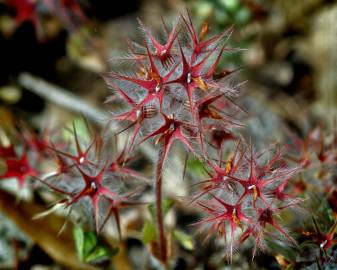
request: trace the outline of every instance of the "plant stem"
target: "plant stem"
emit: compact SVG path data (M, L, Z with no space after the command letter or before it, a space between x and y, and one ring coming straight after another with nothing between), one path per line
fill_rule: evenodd
M104 127L108 118L109 120L109 114L89 103L85 100L78 96L73 94L68 90L46 81L39 77L37 77L28 73L21 73L18 77L18 83L25 89L54 104L73 112L82 114L86 117L99 125ZM145 142L139 146L140 151L151 160L156 160L156 152L153 146L146 142ZM178 156L172 156L171 161L174 168L179 168L181 162ZM178 183L180 183L180 175L173 170L171 172L171 181ZM114 121L113 125L110 125L112 132L118 132L120 128L119 124ZM186 175L189 175L188 170Z
M166 264L167 260L167 252L165 235L162 208L162 174L164 159L164 155L165 151L160 151L159 154L159 158L157 163L156 172L155 192L156 208L156 212L157 226L159 234L159 238L160 254L162 262Z

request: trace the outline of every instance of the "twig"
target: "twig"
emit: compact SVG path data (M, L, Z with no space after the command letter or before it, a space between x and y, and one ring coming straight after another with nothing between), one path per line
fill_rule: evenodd
M20 85L39 96L60 106L69 110L82 114L89 119L95 122L102 123L104 119L107 119L107 114L103 111L91 105L79 97L60 87L52 84L34 76L30 74L26 73L21 73L18 77L18 81Z

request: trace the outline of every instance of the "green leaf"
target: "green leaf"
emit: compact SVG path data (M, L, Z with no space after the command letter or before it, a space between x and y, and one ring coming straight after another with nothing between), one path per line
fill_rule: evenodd
M143 233L143 242L146 244L156 239L157 235L157 233L155 225L152 223L146 222L144 225L142 235Z
M85 258L85 262L90 263L92 263L108 259L112 256L116 255L117 254L119 250L118 247L116 247L111 250L110 248L103 246L98 246Z
M214 6L211 2L205 1L199 1L195 4L197 4L197 6L196 10L195 10L197 14L195 15L197 16L203 20L211 15L214 8Z
M175 230L173 233L174 237L185 249L190 251L194 249L194 245L192 236L184 232L179 230Z
M236 12L240 7L240 1L238 0L218 0L218 2L222 7L231 12Z
M165 216L172 207L174 203L174 201L170 199L164 199L162 203L163 216L165 217ZM156 208L155 203L150 203L148 206L148 208L152 217L153 220L156 220Z
M151 215L152 219L152 220L156 220L156 210L155 203L151 203L148 205L148 209Z
M291 262L295 262L296 261L296 257L297 255L296 250L288 246L281 245L271 239L266 239L266 244L267 242L268 249L273 251L273 253L280 254L284 256L285 258L286 259Z
M251 17L251 14L249 9L247 8L243 8L239 10L235 15L235 22L240 25L244 25L244 24L248 23Z
M83 261L84 257L83 253L84 241L84 233L81 227L74 227L73 232L73 236L75 244L75 248L78 256L81 262Z
M81 139L88 140L90 140L90 129L89 131L87 125L83 117L77 117L71 122L67 124L67 129L63 129L62 136L65 140L70 140L71 142L74 138L73 129L73 124L75 125L76 131L78 135Z
M199 177L205 177L206 175L205 168L204 170L204 165L201 161L197 159L192 158L187 160L187 164L186 165L188 170L192 172L195 175Z
M76 250L79 258L81 262L85 261L87 256L93 251L97 244L97 237L95 233L91 232L84 232L82 228L80 227L75 227L73 231L73 234L75 245Z
M84 260L91 254L97 245L98 240L97 239L97 235L93 232L85 232L84 237L85 235L84 239L83 252L83 256Z
M214 17L217 23L221 25L225 25L231 22L231 18L230 16L225 10L221 9L216 9L214 12ZM201 173L203 173L202 171Z
M334 221L334 216L333 212L331 208L326 200L322 200L318 209L318 213L325 219L330 223L333 223Z
M91 262L105 259L109 256L116 254L119 251L115 249L112 250L104 245L99 244L97 236L94 232L84 232L81 227L75 227L73 231L73 235L75 244L76 251L81 262Z
M170 199L164 199L163 202L162 207L163 205L163 211L164 217L172 207L174 205L174 201Z

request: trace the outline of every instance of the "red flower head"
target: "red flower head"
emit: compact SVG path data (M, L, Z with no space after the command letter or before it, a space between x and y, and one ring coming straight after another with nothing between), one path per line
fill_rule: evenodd
M27 177L37 176L37 172L36 169L31 166L28 158L26 149L25 148L21 156L22 157L9 157L5 158L6 167L6 172L2 175L0 176L0 180L1 180L13 177L16 178L21 188L23 187Z

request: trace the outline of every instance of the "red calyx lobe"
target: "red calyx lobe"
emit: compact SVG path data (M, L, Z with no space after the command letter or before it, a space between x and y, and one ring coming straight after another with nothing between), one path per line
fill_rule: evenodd
M94 176L92 176L86 173L78 167L77 168L79 171L85 184L81 191L77 195L73 196L67 204L69 206L77 202L81 199L85 197L89 197L91 201L93 207L95 219L96 226L97 232L99 229L99 201L100 197L104 197L109 199L118 197L118 194L111 191L103 185L103 178L106 172L106 166L104 166L99 173Z
M13 145L10 145L6 146L0 146L0 157L3 158L15 158L16 156L16 155Z
M32 176L36 176L37 172L29 163L26 151L24 150L23 154L22 154L21 158L9 158L5 159L7 169L6 173L1 176L0 175L0 179L3 179L13 177L17 179L20 187L24 187L23 186L27 177Z
M12 7L16 10L16 19L17 23L21 23L30 20L35 23L37 18L35 13L36 11L36 1L32 0L7 0L8 5Z
M158 58L164 65L168 60L172 58L172 52L171 52L174 42L176 39L179 32L177 28L177 25L174 26L170 33L168 33L168 30L164 22L163 23L166 31L168 35L168 37L165 44L162 44L155 39L152 34L150 30L146 27L145 27L141 21L139 21L140 25L144 28L147 37L150 41L151 42L153 47L154 47L154 51L151 55Z
M191 126L187 125L187 123L182 122L175 119L173 115L166 116L165 114L162 114L165 123L156 130L145 137L143 139L140 143L141 143L149 139L158 135L159 135L158 140L157 138L156 143L161 142L163 142L164 152L164 160L165 160L170 149L173 143L176 139L181 141L184 145L188 147L188 149L194 152L194 150L191 144L182 130L184 129L190 131L191 131Z
M211 49L212 49L212 46L216 46L219 40L220 41L228 32L228 36L230 35L232 30L227 30L207 40L203 40L208 29L204 23L200 39L196 33L195 28L193 24L189 12L188 15L187 21L184 16L182 17L187 27L191 37L193 45L193 49L192 60L195 61L199 55L206 52Z

